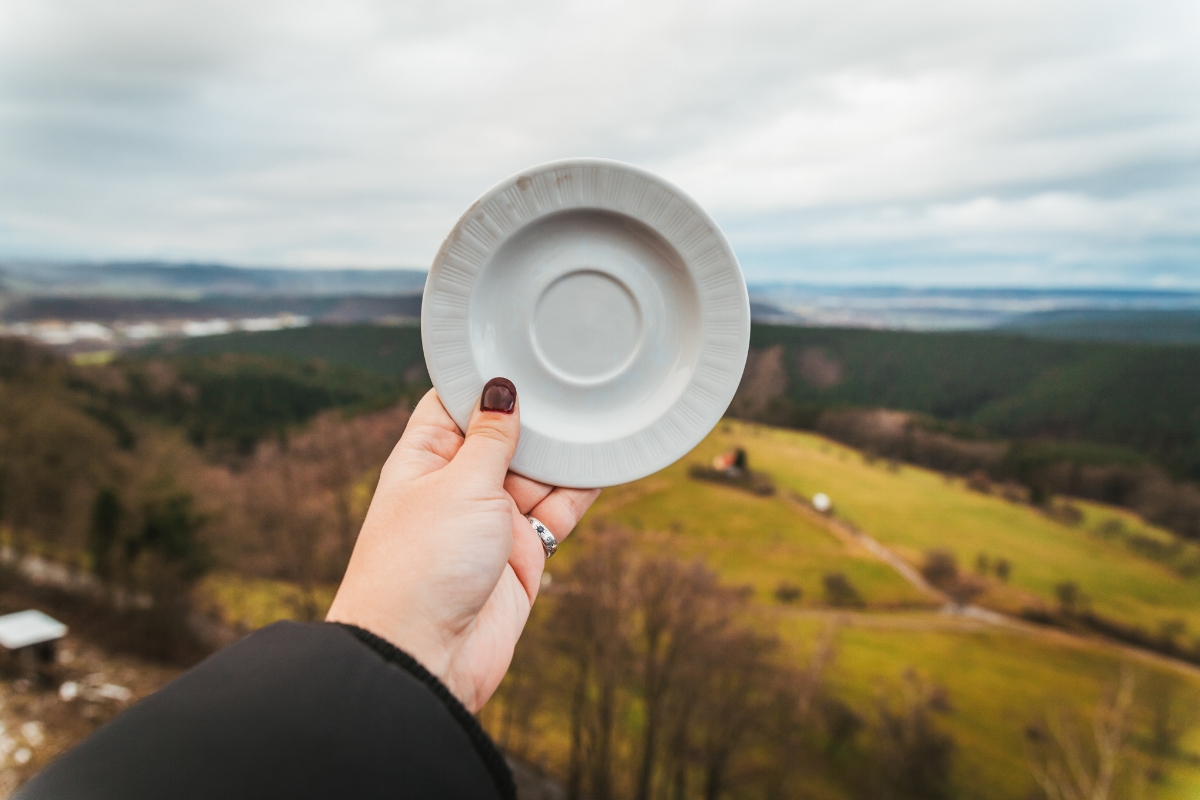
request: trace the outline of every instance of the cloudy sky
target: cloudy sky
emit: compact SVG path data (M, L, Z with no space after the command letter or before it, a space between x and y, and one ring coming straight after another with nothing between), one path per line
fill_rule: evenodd
M577 154L622 159L662 173L709 208L730 237L751 280L934 285L1111 285L1200 288L1200 4L1192 0L944 0L811 2L807 0L573 2L209 0L203 3L69 0L0 0L0 258L216 260L242 264L310 266L426 266L461 211L490 185L525 166Z

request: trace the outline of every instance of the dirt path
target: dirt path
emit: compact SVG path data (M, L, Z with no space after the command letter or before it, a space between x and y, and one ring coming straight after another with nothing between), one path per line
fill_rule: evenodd
M811 507L808 503L790 493L785 499L791 507L817 524L827 529L842 541L859 546L893 568L897 573L918 590L944 603L950 602L946 595L928 582L920 573L896 554L876 540L847 522L822 514Z
M1078 649L1104 650L1143 664L1164 668L1200 681L1200 667L1185 661L1103 637L1078 633L1031 623L1016 617L974 605L958 606L944 593L929 583L917 570L880 542L851 524L822 514L798 497L788 496L787 501L791 507L849 545L860 547L891 567L913 587L944 604L939 612L848 612L840 610L796 610L789 612L799 616L839 618L847 624L868 627L920 630L954 630L967 632L999 628L1011 633Z

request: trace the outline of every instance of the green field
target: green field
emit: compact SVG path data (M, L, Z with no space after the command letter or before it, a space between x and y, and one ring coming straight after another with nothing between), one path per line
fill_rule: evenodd
M1200 631L1200 576L1186 577L1170 567L1140 555L1097 533L1106 519L1120 519L1154 537L1169 539L1169 534L1138 522L1129 513L1093 504L1080 504L1086 511L1083 521L1075 526L1059 522L1035 508L969 490L959 481L947 481L942 475L918 468L867 462L861 454L814 435L735 423L722 428L709 439L718 446L744 445L756 465L772 474L778 484L806 497L824 491L834 499L836 515L853 523L919 567L927 550L941 547L955 552L963 568L969 569L980 552L1009 559L1014 567L1008 584L987 578L987 591L976 602L1012 613L1032 604L1055 605L1055 585L1069 580L1078 584L1098 614L1154 631L1164 621L1183 619L1191 630Z
M1152 629L1162 620L1180 618L1200 630L1200 577L1187 578L1097 532L1106 520L1120 518L1127 529L1168 540L1170 535L1143 525L1126 512L1089 504L1080 524L1064 524L1031 507L975 492L926 470L868 463L860 453L813 435L727 421L679 464L641 481L605 491L576 534L581 541L595 525L616 523L631 529L645 550L703 558L728 584L753 586L758 623L782 636L788 658L801 667L823 627L837 624L836 656L826 670L828 684L869 720L882 696L898 691L907 670L945 688L952 708L938 720L956 740L955 782L964 798L1024 799L1032 789L1024 738L1026 728L1059 709L1070 709L1087 725L1096 700L1115 685L1123 662L1130 664L1139 686L1147 686L1154 673L1171 676L1188 703L1200 703L1200 670L1150 657L1134 658L1118 645L1035 626L1005 627L937 613L928 596L910 586L892 570L803 511L791 496L825 491L835 499L837 516L879 539L919 568L925 548L944 547L955 551L968 570L980 550L1010 559L1015 567L1007 586L992 578L978 602L1009 613L1031 604L1052 605L1056 583L1073 579L1085 590L1095 611ZM1140 775L1153 764L1158 776L1143 786L1143 797L1188 799L1200 791L1200 756L1200 727L1182 741L1183 755L1156 761L1146 751L1150 712L1139 709L1127 766ZM752 467L771 474L780 491L766 498L689 478L688 467L736 445L747 449ZM847 575L866 601L865 611L841 612L825 607L820 578L831 571ZM814 797L845 797L838 771L854 770L853 763L816 763L810 789ZM543 720L544 753L552 767L563 768L565 737L553 718ZM805 594L797 604L779 604L772 591L784 579L799 585ZM569 542L551 568L557 573L568 569L572 550Z
M800 586L804 594L797 605L804 607L822 604L822 577L828 573L843 572L871 608L930 607L931 598L909 585L895 571L858 548L850 548L828 530L798 511L781 492L772 497L760 497L729 487L693 480L686 475L689 464L708 460L722 449L722 437L715 434L679 463L645 480L604 491L581 527L583 531L600 521L617 523L639 532L638 537L647 547L663 548L685 559L701 557L730 584L752 586L758 599L769 603L778 584L787 581Z
M1027 608L1055 608L1057 584L1076 582L1097 614L1151 631L1170 620L1184 620L1189 630L1200 632L1200 575L1187 575L1167 564L1144 556L1101 533L1108 520L1121 520L1123 528L1165 543L1173 538L1122 510L1079 501L1084 518L1077 524L1062 523L1033 507L969 490L963 483L917 467L871 463L856 451L812 434L726 421L681 462L645 480L604 492L583 527L599 519L621 523L685 556L703 556L729 583L753 585L759 598L767 599L782 579L797 583L804 591L803 606L821 603L821 576L841 570L857 585L871 608L929 605L929 597L912 588L887 566L845 543L797 509L788 496L806 498L823 491L834 499L836 515L879 540L919 569L926 551L938 547L956 553L962 570L971 571L979 553L1008 559L1014 567L1006 584L991 576L981 578L987 589L975 602L1003 612L1017 613ZM737 445L747 449L753 467L771 474L779 489L774 497L760 498L732 488L689 479L687 469Z
M1027 726L1060 709L1070 709L1089 725L1091 706L1117 682L1121 663L1115 654L1087 644L1069 644L1054 638L1027 636L987 626L961 626L923 614L907 614L880 625L853 619L839 628L836 658L827 669L829 683L857 708L870 709L883 692L900 690L905 672L911 668L924 679L946 688L951 710L939 719L957 742L956 783L965 798L1026 798L1033 788L1026 761L1024 735ZM1194 798L1200 789L1200 765L1194 757L1171 758L1162 781L1145 787L1145 798ZM806 657L804 645L814 639L820 626L830 623L797 616L780 622L780 632L799 645L801 662ZM1135 723L1131 761L1144 768L1150 759L1136 747L1151 723L1143 710ZM1183 682L1192 702L1200 700L1200 680L1193 676ZM1184 752L1200 750L1199 729L1181 744ZM1149 668L1134 667L1135 680L1144 687L1150 676Z

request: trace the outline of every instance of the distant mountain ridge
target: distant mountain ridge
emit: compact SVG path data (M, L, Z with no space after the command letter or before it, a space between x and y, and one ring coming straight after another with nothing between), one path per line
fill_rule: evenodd
M0 261L0 293L28 297L96 297L197 299L208 297L279 297L412 295L423 291L426 271L412 269L311 269L238 267L213 263L124 262L90 263L65 263L18 261Z
M0 260L0 324L37 321L114 323L174 319L245 318L289 314L327 323L411 323L420 317L420 299L427 273L416 269L316 269L241 267L217 263L173 263L160 261L56 262ZM753 283L749 286L752 318L759 323L796 326L901 330L998 330L1021 336L1052 339L1173 343L1200 343L1200 292L1153 289L1103 288L980 288L822 285L789 283Z
M905 330L978 330L1013 326L1030 335L1040 335L1041 319L1054 322L1056 318L1037 315L1073 312L1072 322L1096 312L1100 317L1117 312L1180 312L1182 316L1200 311L1200 291L1123 288L981 288L823 285L763 283L749 285L752 303L770 311L758 314L762 321L822 327L848 327ZM1131 322L1123 330L1114 332L1113 337L1140 336ZM1101 320L1095 338L1107 338L1103 323L1116 318L1111 316ZM1150 313L1141 321L1152 322Z
M403 294L243 295L209 295L192 299L173 297L69 296L20 296L0 305L0 323L15 323L53 320L61 322L130 323L176 319L249 318L288 314L302 316L314 321L335 324L379 322L414 322L420 318L421 295L416 293Z

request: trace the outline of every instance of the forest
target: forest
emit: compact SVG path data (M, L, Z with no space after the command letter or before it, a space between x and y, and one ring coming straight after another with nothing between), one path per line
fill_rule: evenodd
M841 408L883 408L915 412L943 423L949 431L964 437L1093 444L1091 460L1128 461L1141 457L1162 466L1177 478L1200 479L1200 346L1056 341L990 333L942 333L757 326L752 331L752 347L758 354L777 347L775 384L758 393L759 413L798 427L813 427L822 411Z
M918 332L801 327L757 324L752 327L750 360L737 413L788 427L812 430L823 412L847 409L887 409L911 412L939 424L937 429L968 440L999 439L1054 445L1076 462L1110 463L1152 462L1175 478L1200 479L1200 346L1047 340L1006 333ZM420 379L423 366L419 330L413 327L315 326L307 329L196 339L179 343L173 352L178 355L235 352L314 358L399 378Z
M129 607L131 637L142 633L142 645L166 654L187 643L186 619L195 582L207 573L229 569L243 575L291 581L300 589L294 600L303 619L318 616L316 588L340 577L373 490L372 479L404 427L411 402L425 389L348 367L250 355L121 360L107 365L78 367L63 357L16 339L0 339L0 530L18 558L30 552L95 574L116 591L152 598L153 614Z
M1128 507L1182 535L1200 539L1200 373L1200 346L1058 341L995 333L939 333L754 325L746 374L729 413L735 417L821 433L880 456L960 474L978 473L987 481L1018 484L1039 503L1057 494L1080 496ZM316 327L305 329L192 340L177 345L176 355L228 352L319 359L330 365L347 365L407 383L426 382L418 329L403 327Z

